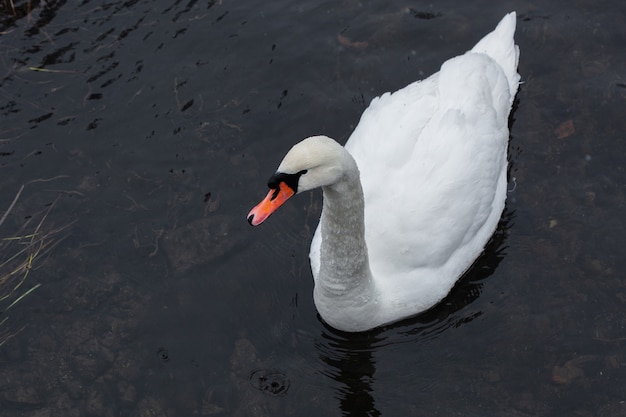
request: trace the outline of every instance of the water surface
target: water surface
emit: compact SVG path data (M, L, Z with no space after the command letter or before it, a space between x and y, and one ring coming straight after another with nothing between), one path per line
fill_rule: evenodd
M624 245L625 168L625 6L614 2L552 0L538 5L520 1L431 3L387 1L362 2L158 1L16 1L0 4L0 155L2 214L22 184L26 186L1 231L8 235L55 202L44 224L48 231L70 224L58 234L56 248L36 262L26 282L40 287L5 314L5 330L15 334L0 350L0 407L3 416L261 416L270 415L321 416L621 416L626 414ZM425 314L367 334L349 335L330 329L316 316L307 254L321 204L320 193L298 196L260 228L251 229L244 216L265 192L265 182L289 147L305 136L323 133L345 142L371 98L436 72L443 61L468 49L510 10L517 10L522 84L512 119L510 189L501 227L477 264L441 304Z

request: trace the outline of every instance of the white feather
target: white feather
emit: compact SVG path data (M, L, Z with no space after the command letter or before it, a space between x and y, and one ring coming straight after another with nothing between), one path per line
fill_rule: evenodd
M285 158L279 170L285 172L309 171L301 177L298 192L322 185L324 192L324 207L321 220L312 242L310 256L316 286L314 296L319 313L330 325L345 331L361 331L411 316L432 307L446 295L458 279L481 253L496 227L504 207L506 192L508 118L520 78L517 72L519 51L513 39L517 19L514 12L505 16L493 32L487 35L471 50L444 63L439 72L422 81L415 82L392 94L386 93L371 102L344 148L325 137L310 138L295 146Z

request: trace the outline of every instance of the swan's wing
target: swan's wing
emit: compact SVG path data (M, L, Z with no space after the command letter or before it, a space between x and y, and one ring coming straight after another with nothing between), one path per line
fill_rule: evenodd
M363 183L365 174L365 183L373 182L375 178L368 178L371 174L379 176L389 167L404 165L410 162L409 158L422 130L438 107L437 94L438 73L422 81L415 82L393 93L386 93L379 97L374 98L362 115L360 121L345 145L345 147L355 159L360 169Z
M359 165L365 197L366 238L373 276L385 277L426 275L430 272L451 276L452 281L477 257L494 229L503 207L506 179L506 151L508 139L507 117L511 102L507 79L499 66L484 54L469 53L446 62L439 73L421 83L409 86L415 88L381 97L379 103L389 100L382 108L365 115L347 146ZM394 100L394 96L400 93L407 95L405 100ZM416 93L421 96L407 98ZM395 288L408 288L395 284Z

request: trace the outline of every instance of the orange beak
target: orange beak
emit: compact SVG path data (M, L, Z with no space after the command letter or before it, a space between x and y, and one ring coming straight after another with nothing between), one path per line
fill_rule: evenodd
M251 225L256 226L262 223L286 201L295 194L294 190L281 181L278 188L270 190L266 197L256 206L250 211L247 217L248 221Z

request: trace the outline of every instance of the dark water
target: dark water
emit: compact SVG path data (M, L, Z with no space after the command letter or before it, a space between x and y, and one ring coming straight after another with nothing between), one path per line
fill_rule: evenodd
M12 237L27 218L37 219L54 203L42 227L58 245L35 261L23 288L43 284L1 317L4 335L17 333L0 348L0 409L3 416L626 416L626 329L625 193L626 5L613 1L486 2L344 1L313 2L209 1L12 1L0 1L0 215L5 211L23 183L25 188L0 230ZM324 133L345 142L370 98L435 72L443 61L468 49L510 10L517 10L523 84L512 120L510 191L503 222L486 253L440 306L421 316L365 334L347 335L326 327L316 316L307 254L321 202L319 194L299 196L259 229L250 229L244 218L265 191L265 181L290 145L310 134Z

